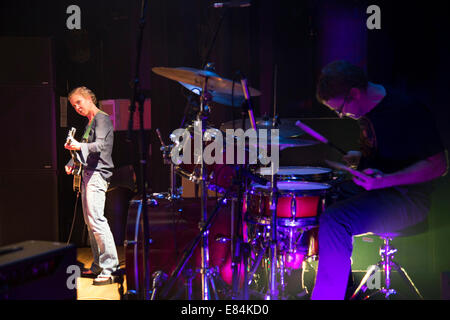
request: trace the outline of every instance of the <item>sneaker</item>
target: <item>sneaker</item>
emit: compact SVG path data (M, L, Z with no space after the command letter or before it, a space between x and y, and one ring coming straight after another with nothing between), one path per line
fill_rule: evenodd
M111 275L107 276L103 275L98 275L93 281L93 285L98 286L113 284L114 282L114 277Z

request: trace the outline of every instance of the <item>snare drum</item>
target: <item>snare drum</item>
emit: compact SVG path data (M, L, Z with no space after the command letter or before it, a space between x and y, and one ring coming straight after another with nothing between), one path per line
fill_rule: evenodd
M325 183L302 181L278 181L277 186L279 193L278 197L277 210L278 226L299 227L317 224L317 216L321 213L324 208L325 202L325 197L331 186ZM251 223L269 225L272 216L270 208L270 195L271 187L255 184L253 184L245 196L245 209L247 213L247 220Z
M327 182L333 180L333 171L329 168L306 166L288 166L284 167L280 167L277 173L277 181L299 181L322 182ZM263 167L258 169L257 173L262 176L271 176L271 167Z

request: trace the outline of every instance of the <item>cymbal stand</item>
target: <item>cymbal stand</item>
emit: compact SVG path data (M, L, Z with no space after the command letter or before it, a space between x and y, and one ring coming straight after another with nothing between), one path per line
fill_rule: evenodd
M206 121L209 111L209 109L207 105L208 99L207 87L208 77L205 77L203 84L202 92L200 102L200 109L197 118L197 123L201 123L201 138L200 166L201 202L201 218L199 226L201 230L208 219L207 206L207 201L208 199L206 182L207 174L203 157L203 136L204 128L206 128ZM207 231L202 233L201 250L201 273L202 295L202 300L209 300L210 297L208 285L208 281L213 281L213 280L209 271L209 245L208 240L209 231ZM194 157L196 156L194 150Z
M270 264L269 285L269 290L268 297L272 300L276 300L278 297L278 290L276 278L277 254L277 205L278 199L277 176L274 172L274 166L272 161L271 166L271 183L270 204L270 208L272 216L270 228L271 235L270 246L270 251L269 251L271 266ZM273 116L272 123L273 128L278 129L277 112L277 81L278 67L279 66L275 65L274 76L274 112Z
M269 291L267 296L270 300L274 300L278 299L278 290L276 277L277 263L277 205L278 197L277 178L277 174L274 174L273 169L273 164L271 164L272 169L271 182L270 202L271 218L270 233L271 235L269 251L270 261L269 287Z
M215 294L215 286L213 278L215 274L215 270L209 267L209 244L208 242L209 230L220 209L225 203L226 199L230 198L231 186L218 201L214 209L208 217L207 210L207 199L206 172L203 156L203 129L205 126L209 108L206 104L209 99L209 96L206 91L208 78L205 76L201 98L200 109L197 118L197 123L202 123L201 132L201 150L194 150L194 160L196 164L200 161L201 167L200 173L201 193L201 220L199 224L200 233L193 240L189 248L186 249L181 260L171 274L169 279L165 285L161 295L163 299L167 298L173 286L185 267L188 261L192 256L197 245L201 242L201 268L200 268L202 288L202 300L210 300L209 284ZM188 292L192 292L190 284L188 282L187 289ZM201 160L197 160L197 156L201 156ZM195 142L195 128L194 130L194 144Z

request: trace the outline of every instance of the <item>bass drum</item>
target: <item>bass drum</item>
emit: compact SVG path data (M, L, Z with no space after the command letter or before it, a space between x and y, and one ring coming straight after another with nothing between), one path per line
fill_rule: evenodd
M148 203L148 214L150 243L149 248L149 260L150 278L157 271L162 271L170 277L183 257L184 250L190 246L194 238L199 234L200 210L200 198L184 198L172 201L165 199L149 198ZM140 197L136 197L130 203L127 221L125 247L127 296L137 295L143 292L144 286L144 259L142 201ZM219 211L209 233L209 266L219 271L216 277L216 286L219 291L221 282L231 284L231 243L227 240L231 238L231 218L229 206L224 205ZM200 282L200 274L195 274L201 266L201 243L199 243L192 256L188 261L176 284L174 285L170 294L170 298L183 299L184 289L184 284L190 274L194 274L193 289L194 298L199 298ZM208 199L208 213L212 212L216 204L216 199Z

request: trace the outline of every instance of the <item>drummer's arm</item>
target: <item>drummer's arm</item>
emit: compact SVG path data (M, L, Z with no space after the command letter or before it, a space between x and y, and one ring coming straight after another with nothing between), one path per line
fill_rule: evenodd
M399 171L388 174L377 174L377 169L367 169L363 172L367 174L367 178L353 178L354 182L367 190L379 189L397 186L422 183L433 180L446 174L448 169L447 153L444 151L417 162Z

